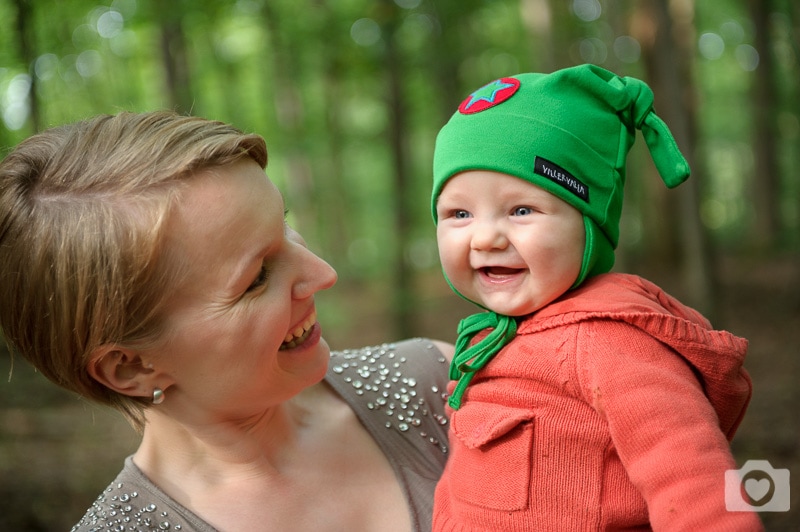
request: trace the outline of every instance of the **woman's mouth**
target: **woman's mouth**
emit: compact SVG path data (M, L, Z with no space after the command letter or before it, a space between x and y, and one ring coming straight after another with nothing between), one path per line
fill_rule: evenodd
M294 348L302 344L309 336L313 327L316 322L317 318L316 312L312 312L305 321L296 327L290 332L286 336L283 342L279 348L279 350L286 350Z

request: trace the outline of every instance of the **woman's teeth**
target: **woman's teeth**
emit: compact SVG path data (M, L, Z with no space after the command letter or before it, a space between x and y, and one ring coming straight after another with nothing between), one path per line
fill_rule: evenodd
M312 313L303 323L299 325L289 333L286 336L283 343L280 347L280 350L291 349L303 343L309 335L311 329L316 322L316 313Z

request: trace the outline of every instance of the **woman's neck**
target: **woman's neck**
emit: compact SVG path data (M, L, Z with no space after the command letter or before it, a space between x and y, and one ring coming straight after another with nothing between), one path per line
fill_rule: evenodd
M184 424L160 412L150 415L141 446L134 457L135 464L167 494L219 530L290 529L366 531L370 530L407 531L412 527L404 494L388 460L347 404L325 383L310 388L250 423Z
M186 421L190 416L179 417L154 409L148 414L142 441L134 456L134 462L144 473L158 484L190 482L194 480L216 483L243 476L280 474L281 470L293 461L293 456L302 451L304 441L319 428L319 410L324 407L319 388L325 385L318 385L305 390L290 400L242 419L227 420L219 419L199 419L191 415L191 422Z

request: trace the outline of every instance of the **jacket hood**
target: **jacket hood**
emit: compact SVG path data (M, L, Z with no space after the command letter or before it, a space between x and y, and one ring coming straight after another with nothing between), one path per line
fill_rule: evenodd
M752 382L743 365L748 345L747 340L726 331L713 329L709 321L695 310L681 303L654 284L637 276L613 273L601 275L588 280L583 286L566 294L537 313L535 320L526 320L520 324L518 334L526 334L592 319L606 319L622 321L638 328L672 349L686 361L697 376L707 397L719 416L720 427L730 441L741 422L752 394Z

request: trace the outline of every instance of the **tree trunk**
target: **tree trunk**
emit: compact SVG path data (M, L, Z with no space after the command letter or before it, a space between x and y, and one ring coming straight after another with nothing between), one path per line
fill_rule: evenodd
M752 106L753 104L754 173L751 184L751 194L756 214L755 222L752 227L753 231L753 240L761 250L768 250L774 247L781 225L781 204L779 190L779 175L776 146L776 119L778 115L777 94L772 52L769 41L769 17L772 12L773 4L772 0L749 0L750 17L755 29L755 47L759 54L759 62L754 76Z
M409 238L411 233L410 204L415 200L409 176L408 151L406 142L407 130L406 119L408 111L405 104L403 85L404 74L402 57L396 43L396 30L397 18L393 8L392 14L384 25L386 41L385 56L385 66L389 115L388 133L394 171L392 175L394 184L391 196L395 223L395 246L390 264L393 268L392 284L393 290L392 298L393 302L392 307L394 333L397 338L404 338L411 335L413 328L412 318L415 299L408 262L405 257L405 250L409 248Z
M650 0L649 7L652 11L656 30L652 53L645 56L650 79L655 93L655 104L659 114L669 126L692 171L692 177L678 188L675 195L677 201L676 216L670 226L677 227L682 249L682 299L712 319L715 315L717 292L714 258L707 232L700 218L700 186L703 180L703 169L699 163L695 151L697 137L696 114L696 90L691 70L694 45L694 31L691 25L692 17L681 17L685 22L675 24L671 16L669 0ZM688 6L684 3L684 9L694 9L694 5Z
M22 61L26 66L30 79L29 99L30 111L30 118L34 131L40 131L42 128L42 123L39 103L36 89L37 81L34 69L34 63L36 59L36 53L34 45L34 37L35 29L33 25L32 12L32 0L16 0L14 3L17 10L17 35L20 54Z
M171 108L182 115L192 112L193 106L190 71L187 54L186 41L180 18L182 12L179 4L166 6L159 12L161 17L160 23L161 53L166 83L166 88Z
M520 0L521 21L526 30L527 38L530 48L530 54L533 59L534 69L543 72L550 72L558 69L557 51L561 49L555 44L554 15L550 0Z

